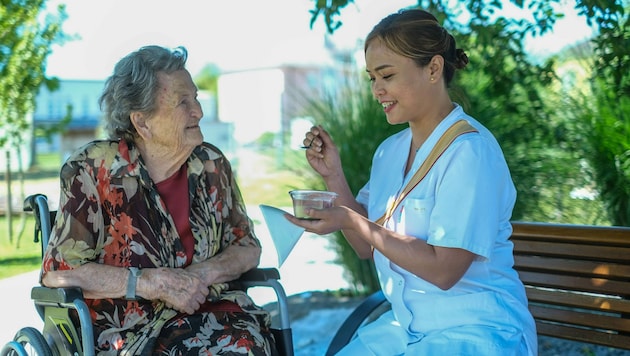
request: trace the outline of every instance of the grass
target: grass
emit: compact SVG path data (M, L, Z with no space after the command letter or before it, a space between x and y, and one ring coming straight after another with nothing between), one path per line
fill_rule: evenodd
M272 153L256 154L247 159L239 160L239 169L237 173L237 180L243 196L247 205L254 206L264 204L281 207L291 206L291 200L287 191L300 187L304 184L304 178L294 172L278 168ZM39 269L41 262L41 254L40 245L33 242L34 219L30 214L26 219L19 246L16 243L21 220L20 215L13 215L13 243L8 242L7 223L6 216L0 216L0 279ZM38 164L25 175L25 185L38 181L57 177L60 164L59 154L39 155L37 159ZM0 180L5 180L4 174L0 174ZM17 189L18 182L13 178Z
M23 222L21 214L14 214L12 219L13 231L13 242L9 241L7 219L6 215L0 216L0 279L40 269L41 261L41 248L39 243L34 243L34 238L33 234L35 221L33 215L27 214ZM58 153L45 154L38 155L34 165L29 171L24 174L26 186L45 180L54 179L58 177L61 159ZM15 195L19 188L19 182L17 176L12 174L12 187ZM0 173L0 180L6 182L5 172Z
M260 204L264 204L279 207L286 207L292 205L292 201L288 192L293 189L302 188L300 184L301 178L290 172L284 171L279 171L272 175L264 175L257 177L238 177L238 183L245 203L250 206L257 206Z
M17 231L21 224L21 220L20 216L13 216L13 222L14 228L13 243L10 243L7 236L7 220L5 215L0 218L0 229L2 238L0 240L0 275L0 279L10 277L19 274L32 271L39 269L41 261L41 252L40 243L33 243L34 218L30 215L25 221L24 228L20 238Z

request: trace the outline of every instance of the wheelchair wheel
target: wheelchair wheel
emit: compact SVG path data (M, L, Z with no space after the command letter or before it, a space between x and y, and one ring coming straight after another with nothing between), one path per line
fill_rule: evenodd
M1 355L4 356L20 356L24 355L33 356L53 356L51 350L42 334L36 329L32 327L26 327L19 330L16 334L12 342L7 344L2 350Z

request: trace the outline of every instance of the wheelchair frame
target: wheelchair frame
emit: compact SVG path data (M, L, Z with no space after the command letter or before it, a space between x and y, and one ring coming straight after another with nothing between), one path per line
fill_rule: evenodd
M26 355L53 356L63 356L67 355L86 356L94 355L94 346L92 325L89 309L84 301L83 294L80 288L51 288L40 286L34 286L31 291L31 297L40 316L45 323L42 332L32 327L24 327L17 332L13 340L6 344L0 351L0 356ZM245 290L251 287L269 287L273 289L278 299L279 325L272 325L271 330L276 340L276 347L281 356L293 356L294 353L287 298L284 288L278 281L280 277L278 270L274 268L255 268L242 275L237 282ZM24 211L32 211L36 219L34 238L35 243L41 242L42 258L47 245L56 212L49 209L47 197L43 194L34 194L26 198L24 204ZM70 314L72 310L76 311L79 319L80 329L79 335Z

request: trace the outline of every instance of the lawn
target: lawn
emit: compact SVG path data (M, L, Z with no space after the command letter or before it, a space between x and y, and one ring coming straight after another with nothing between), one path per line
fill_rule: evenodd
M0 278L6 278L14 275L39 269L41 261L41 248L39 243L34 243L34 228L35 220L32 215L28 214L22 227L22 219L21 215L17 214L13 216L13 242L9 242L9 237L7 223L7 219L5 215L0 216ZM56 180L59 174L60 160L59 154L54 153L50 154L43 154L37 156L35 165L29 171L25 173L25 180L24 185L27 187L39 186L42 182L50 180ZM20 184L16 175L12 175L12 187L13 194L18 194ZM6 184L6 178L3 171L0 175L0 181ZM6 185L2 183L2 189L6 189ZM41 186L48 186L45 183Z
M13 221L14 229L13 243L11 244L8 239L7 228L7 219L3 215L0 219L0 267L0 279L9 277L18 274L35 270L39 268L41 260L41 249L39 243L34 243L33 233L34 229L34 219L31 215L26 219L23 232L20 238L18 235L18 231L21 224L21 220L20 216L14 216ZM19 240L19 248L17 243Z
M282 165L286 166L299 167L294 171L278 167L280 164L277 159L275 150L247 150L240 153L235 168L238 183L246 204L252 206L263 204L280 207L292 206L292 202L288 192L293 189L302 188L314 188L307 185L308 178L298 173L299 169L304 169L307 163L303 157L303 151L288 151L283 156L284 161Z

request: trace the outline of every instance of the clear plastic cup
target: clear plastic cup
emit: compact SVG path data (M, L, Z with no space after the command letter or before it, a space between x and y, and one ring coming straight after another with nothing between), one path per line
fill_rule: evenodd
M294 216L298 218L312 220L305 212L306 208L323 209L332 207L337 194L333 192L313 190L293 190L289 192L293 202Z

